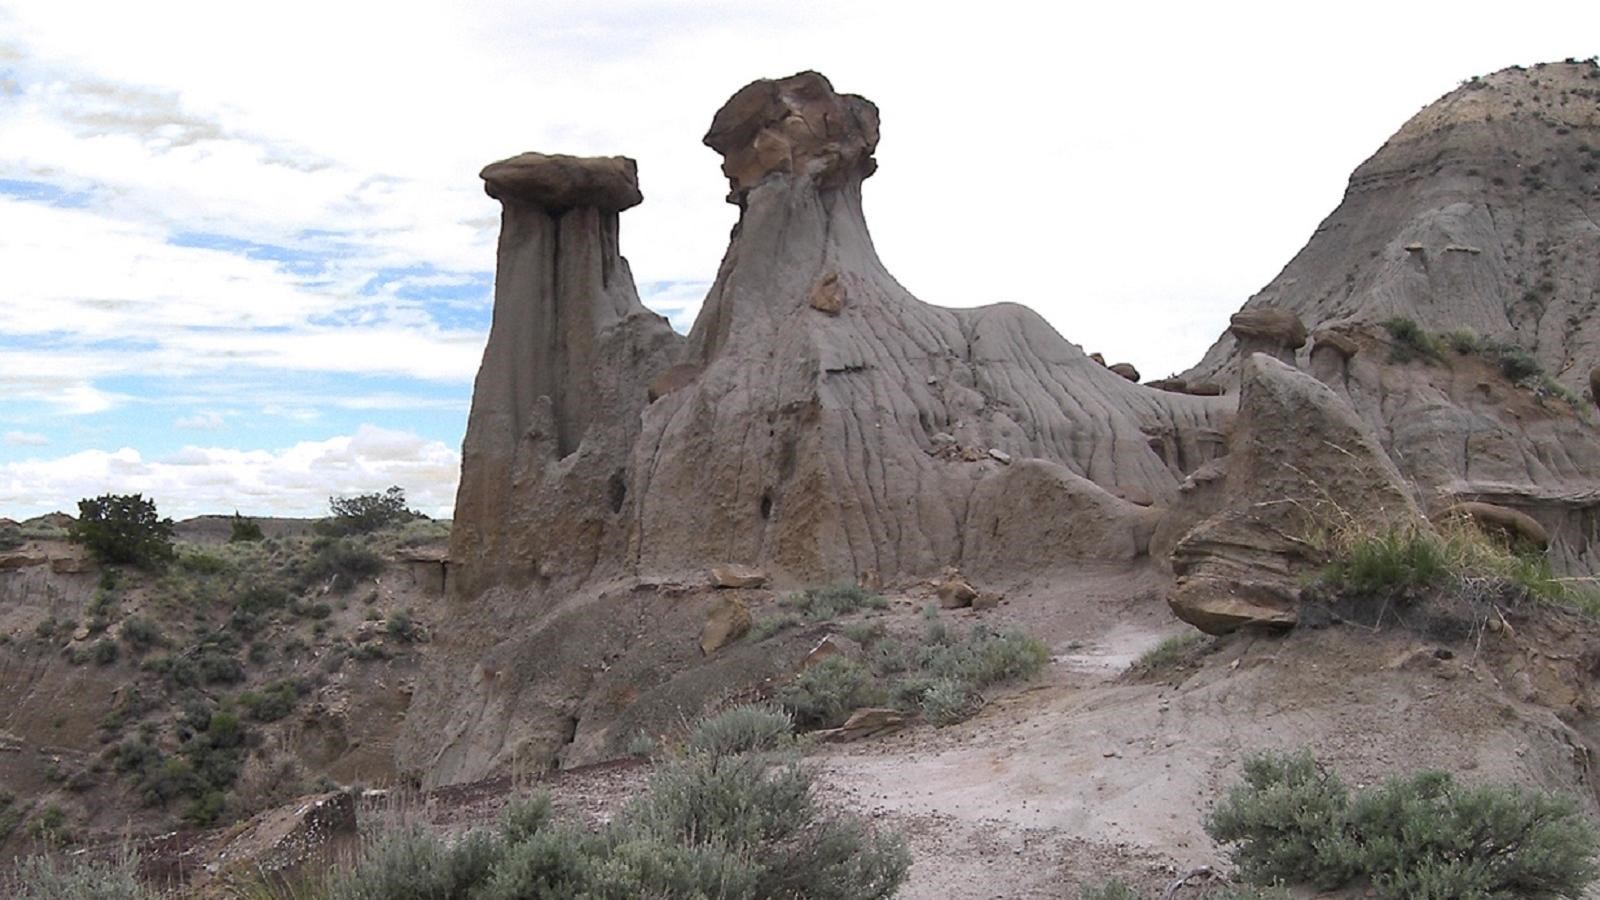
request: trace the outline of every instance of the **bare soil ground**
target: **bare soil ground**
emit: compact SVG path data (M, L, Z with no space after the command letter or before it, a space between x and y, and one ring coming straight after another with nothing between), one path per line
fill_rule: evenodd
M942 729L923 724L859 744L814 745L807 756L818 771L821 799L905 835L915 858L902 898L1076 898L1081 887L1116 877L1156 892L1180 873L1200 865L1226 866L1226 858L1204 833L1205 815L1239 777L1241 759L1250 752L1309 748L1356 786L1422 767L1444 768L1468 780L1506 780L1576 795L1592 813L1597 810L1585 737L1594 628L1565 619L1537 618L1451 646L1399 629L1377 632L1349 625L1300 630L1287 636L1237 635L1203 642L1175 667L1145 672L1133 663L1166 637L1191 633L1165 607L1166 575L1148 568L1082 567L1002 586L1008 600L997 609L941 611L939 617L955 628L973 620L1022 627L1052 647L1052 662L1035 680L996 691L973 719ZM493 822L509 798L536 787L549 790L559 810L593 824L604 822L645 787L651 770L647 761L627 759L555 773L542 780L500 779L423 791L397 790L369 795L361 805L362 831L415 821L452 831ZM887 616L910 628L928 599L923 585L897 591Z

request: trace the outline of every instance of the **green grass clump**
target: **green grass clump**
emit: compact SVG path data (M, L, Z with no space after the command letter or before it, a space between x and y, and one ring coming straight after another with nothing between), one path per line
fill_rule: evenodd
M1458 354L1463 355L1471 355L1479 353L1483 349L1484 343L1481 337L1469 329L1461 329L1444 333L1439 336L1443 344Z
M1443 355L1438 341L1411 319L1402 317L1394 317L1380 323L1389 333L1394 342L1391 352L1391 362L1403 363L1420 360L1431 364L1443 360Z
M1207 832L1221 844L1232 846L1232 858L1244 877L1259 884L1307 884L1325 891L1366 882L1385 900L1424 898L1498 898L1528 900L1580 897L1600 875L1596 862L1600 840L1571 797L1544 794L1506 785L1461 786L1448 773L1429 771L1392 778L1373 790L1352 794L1340 779L1304 751L1287 755L1263 754L1245 759L1244 781L1232 789L1207 822Z
M1134 668L1146 672L1163 670L1175 666L1206 641L1206 636L1198 632L1191 631L1166 638L1142 654L1134 663Z
M1523 597L1589 612L1600 610L1600 599L1555 577L1547 558L1538 552L1519 552L1468 522L1456 522L1437 530L1401 527L1365 531L1343 536L1336 547L1333 560L1321 572L1317 583L1335 596L1384 605L1404 606L1431 594L1448 597L1509 598Z
M808 621L824 621L864 609L884 609L888 607L888 600L880 595L853 585L838 585L829 587L811 588L787 595L780 600L781 604L793 610Z

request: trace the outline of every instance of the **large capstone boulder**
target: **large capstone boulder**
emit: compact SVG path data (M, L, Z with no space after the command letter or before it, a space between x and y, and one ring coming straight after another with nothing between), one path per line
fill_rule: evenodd
M1259 351L1287 363L1293 363L1295 351L1306 343L1307 330L1297 315L1290 310L1270 308L1244 309L1230 318L1229 332L1237 339L1241 354L1246 356Z

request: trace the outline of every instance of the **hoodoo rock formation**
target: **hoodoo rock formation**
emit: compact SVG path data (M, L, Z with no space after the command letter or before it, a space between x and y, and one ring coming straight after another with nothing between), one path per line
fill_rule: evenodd
M772 654L738 637L763 591L829 583L905 584L947 571L996 587L1086 561L1163 567L1176 576L1168 603L1180 617L1208 631L1294 624L1312 534L1344 527L1422 526L1423 513L1476 512L1548 540L1551 561L1565 573L1600 570L1600 454L1591 415L1495 354L1518 342L1560 383L1577 390L1600 358L1597 282L1600 136L1600 68L1572 64L1501 73L1463 87L1420 114L1354 175L1345 201L1277 280L1250 301L1196 370L1150 385L1082 351L1021 305L943 310L911 297L878 259L863 215L862 184L876 169L878 109L813 72L748 84L717 111L704 142L721 156L739 221L693 330L683 338L640 304L618 241L619 212L641 201L632 161L525 154L484 169L487 191L503 203L493 326L473 397L452 541L453 600L464 613L437 633L435 662L416 688L399 762L437 784L515 766L575 765L613 756L624 741L725 697L790 674ZM1429 351L1427 336L1382 327L1398 315L1436 332L1468 326L1501 343L1485 353Z
M862 211L862 181L876 169L877 109L863 98L837 93L822 75L808 72L744 87L715 115L705 142L720 154L740 221L698 318L685 340L640 305L618 245L618 212L640 199L631 162L526 154L484 169L486 187L504 206L492 329L473 397L452 539L453 593L464 614L435 638L439 662L419 683L399 757L434 782L472 777L508 764L571 764L603 757L647 709L677 710L712 684L770 677L772 660L738 643L704 657L697 623L684 647L640 640L639 621L662 634L712 609L633 592L638 584L701 583L709 566L760 566L777 586L930 576L955 565L979 581L1079 559L1128 561L1144 555L1162 506L1177 500L1182 479L1223 452L1233 400L1176 394L1139 385L1097 363L1021 305L950 311L921 303L888 274L874 249Z
M486 166L482 174L487 192L503 206L491 334L476 383L465 441L450 555L458 565L458 589L469 593L503 581L520 585L551 571L586 571L605 550L606 527L621 507L627 463L650 381L666 369L682 341L662 318L640 304L628 265L619 250L619 212L642 201L633 159L589 159L529 153Z
M1031 311L1011 304L966 311L932 308L906 293L878 260L862 213L861 186L876 168L877 108L811 72L747 85L716 114L704 142L721 155L740 222L700 315L681 349L662 321L640 307L616 243L617 211L638 198L630 163L525 155L484 170L490 192L505 204L493 330L473 403L456 518L459 584L467 593L495 583L578 582L605 575L686 571L719 562L760 564L787 581L852 580L859 571L918 576L963 563L971 526L1010 515L990 505L1026 503L1037 522L1072 516L1087 503L1130 536L1148 532L1145 512L1117 498L1131 494L1167 501L1189 471L1221 452L1229 403L1150 390L1094 363ZM1022 476L987 453L1054 466L1060 504L1030 500L1001 486ZM1074 547L1064 526L1061 543L1028 549L1064 558L1101 555L1105 541ZM975 454L941 454L940 434ZM1133 537L1117 542L1129 557L1143 550ZM981 561L1004 566L992 546Z
M1531 514L1550 534L1556 567L1571 574L1600 572L1600 454L1591 405L1580 398L1600 357L1600 151L1600 67L1591 60L1513 68L1470 81L1420 112L1352 175L1343 201L1278 277L1249 300L1230 328L1182 380L1238 384L1238 367L1261 339L1260 328L1239 329L1240 319L1296 318L1312 333L1310 344L1278 354L1297 362L1333 388L1369 422L1400 471L1415 483L1430 514L1461 502L1489 502ZM1411 348L1398 347L1383 323L1397 318L1411 320L1425 333L1469 332L1454 344L1492 343L1525 350L1530 364L1502 368L1492 353L1458 352L1442 341L1436 358L1398 364Z

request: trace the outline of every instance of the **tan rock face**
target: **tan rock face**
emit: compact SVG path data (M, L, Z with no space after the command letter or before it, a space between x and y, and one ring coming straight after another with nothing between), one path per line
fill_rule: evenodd
M768 573L757 567L735 564L712 566L708 571L712 587L731 589L751 589L763 587L769 579Z
M1245 305L1245 312L1293 311L1318 339L1294 356L1372 424L1398 468L1428 497L1475 499L1521 510L1536 518L1552 536L1550 559L1558 572L1571 575L1599 573L1600 453L1594 453L1596 431L1563 402L1539 404L1528 390L1505 389L1489 364L1452 352L1433 365L1391 363L1386 352L1341 353L1328 331L1375 340L1389 337L1382 323L1399 316L1434 334L1462 330L1527 349L1545 373L1576 393L1589 383L1589 368L1600 356L1600 316L1593 315L1594 259L1600 257L1600 197L1588 148L1600 147L1600 106L1592 97L1600 70L1587 61L1512 68L1464 84L1419 112L1352 174L1342 201L1293 260ZM1233 384L1251 348L1235 333L1224 334L1185 378Z
M805 175L822 185L835 186L870 176L877 166L872 155L879 137L877 107L860 96L838 94L823 75L808 71L778 80L761 79L740 90L718 111L703 142L724 157L723 171L730 181L730 200L737 202L754 186L772 174Z
M1096 363L1028 309L1010 304L956 311L926 305L903 289L875 253L861 206L861 182L875 166L877 110L809 73L743 88L716 115L706 141L723 155L740 221L688 339L640 306L620 247L615 195L579 192L591 205L566 209L495 171L488 173L504 209L497 267L495 315L469 418L451 547L453 595L464 606L498 611L491 630L474 614L441 624L434 637L439 669L420 681L401 758L452 780L474 776L516 753L523 764L565 753L574 715L584 735L607 734L612 708L567 670L589 672L587 658L552 651L559 622L561 647L590 647L609 623L583 614L587 588L649 576L685 578L735 559L790 583L837 584L870 570L890 582L925 578L950 565L969 566L976 577L1015 575L1027 566L1111 554L1129 560L1145 552L1151 525L1143 516L1176 499L1182 479L1219 453L1232 402L1146 390ZM462 683L486 657L549 660L537 689L510 675L499 688ZM1117 499L1117 492L1151 498L1151 511ZM469 690L483 695L475 708L457 702ZM572 744L600 752L596 737ZM728 646L715 659L740 656Z
M812 308L830 315L836 315L844 308L845 292L837 273L828 273L818 279L811 292L809 301Z
M905 726L909 720L903 712L890 708L865 707L854 711L843 725L838 728L815 732L820 739L829 742L851 742L893 732Z
M1484 529L1502 534L1512 543L1525 545L1542 552L1548 548L1550 541L1549 532L1536 519L1521 511L1489 503L1470 501L1452 505L1443 511L1443 517L1465 517Z
M740 600L734 597L723 596L718 599L701 633L700 647L703 654L709 656L748 633L752 625L752 617L746 605Z
M1300 576L1322 561L1310 537L1351 527L1381 528L1386 525L1423 522L1408 488L1369 427L1328 386L1264 354L1254 354L1243 363L1240 408L1220 489L1192 502L1201 508L1181 511L1204 516L1176 543L1170 559L1179 584L1168 601L1176 616L1210 633L1223 633L1245 625L1282 626L1294 622Z
M581 207L617 212L639 204L643 199L639 187L635 161L626 157L589 158L529 152L490 164L480 172L487 193L498 201L517 200L555 213Z

